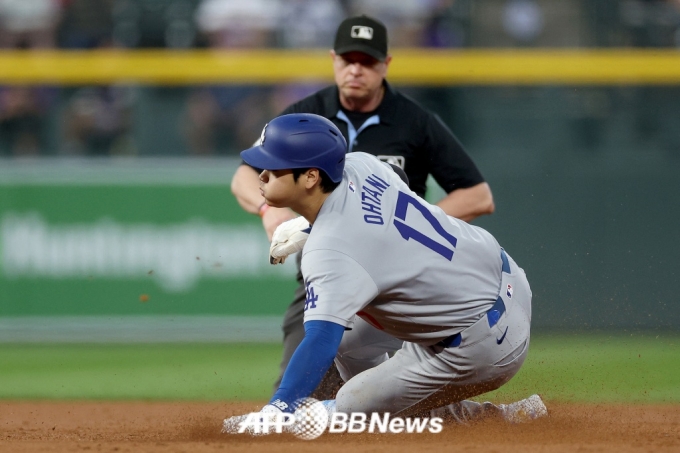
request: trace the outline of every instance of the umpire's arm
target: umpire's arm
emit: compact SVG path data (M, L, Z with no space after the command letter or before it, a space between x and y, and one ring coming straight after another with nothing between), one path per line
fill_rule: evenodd
M293 211L287 208L280 208L270 207L265 210L260 210L265 202L264 198L260 193L260 184L258 171L246 164L242 164L237 169L231 181L231 190L240 206L247 212L261 216L264 228L270 241L275 230L280 224L297 216Z
M449 215L468 222L482 215L493 213L495 207L490 187L487 182L483 182L471 187L458 189L453 191L436 203L441 208Z
M469 222L479 216L493 213L495 209L492 192L476 165L452 132L437 115L431 115L424 129L425 149L429 150L431 166L430 172L439 185L449 194L435 204L440 207L449 215Z

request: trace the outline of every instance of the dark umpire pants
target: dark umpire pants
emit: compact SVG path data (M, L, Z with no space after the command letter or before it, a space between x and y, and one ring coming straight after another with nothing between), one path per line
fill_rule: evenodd
M303 278L300 269L301 257L301 253L297 253L296 256L297 276L296 276L298 284L294 294L294 298L285 313L282 327L283 333L283 351L279 376L274 384L274 392L278 389L283 375L293 354L303 339L305 334L304 327L304 308L306 297L306 291ZM321 400L333 399L343 382L334 363L324 377L316 390L311 396L314 398Z

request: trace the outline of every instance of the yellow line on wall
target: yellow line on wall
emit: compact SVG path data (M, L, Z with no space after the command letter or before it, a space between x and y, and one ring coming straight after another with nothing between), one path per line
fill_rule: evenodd
M120 83L136 83L158 85L225 84L264 84L312 81L328 83L332 81L331 60L326 50L299 51L281 50L218 51L214 50L180 51L143 51L97 50L93 51L0 51L0 84L43 84L76 85ZM601 50L452 50L396 49L387 79L396 84L433 85L523 85L552 84L585 85L650 84L680 84L680 52L673 50L643 50L623 49Z

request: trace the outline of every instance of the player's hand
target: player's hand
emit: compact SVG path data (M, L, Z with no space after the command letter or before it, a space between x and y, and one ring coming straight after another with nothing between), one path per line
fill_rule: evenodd
M270 249L270 264L274 265L285 262L286 257L294 253L301 251L309 235L309 222L301 216L294 219L284 222L277 227L273 234Z
M224 434L239 434L243 433L255 436L261 436L276 432L274 429L268 429L266 433L261 430L256 430L253 425L244 426L242 425L248 421L248 417L252 414L246 414L244 415L233 416L224 420L221 432ZM251 421L255 420L262 424L265 418L269 419L268 427L272 427L275 426L275 418L283 413L280 409L272 405L268 404L261 409L260 412L256 413L256 417L251 417Z
M262 217L263 226L270 242L272 241L273 234L276 228L284 222L293 219L298 216L293 211L287 208L281 208L269 207Z

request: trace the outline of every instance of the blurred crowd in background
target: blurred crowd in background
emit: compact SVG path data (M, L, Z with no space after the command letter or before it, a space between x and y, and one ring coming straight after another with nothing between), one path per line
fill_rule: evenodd
M366 13L384 21L390 33L390 47L488 48L501 47L680 47L680 0L230 0L0 0L0 49L196 48L331 48L335 29L343 17ZM0 156L64 155L69 156L152 155L231 155L253 143L265 122L290 103L320 88L316 85L158 87L114 86L60 87L0 86ZM596 148L604 133L600 127L622 96L637 99L635 120L641 139L660 136L661 145L673 148L680 145L673 133L675 115L663 113L669 97L667 89L643 88L622 93L614 88L586 88L576 97L569 95L565 114L579 133L579 148ZM439 113L457 134L474 142L475 127L470 118L479 101L465 88L432 88L407 87L403 90ZM512 98L516 90L507 88L495 93L503 99ZM168 133L168 129L177 130L177 136Z

